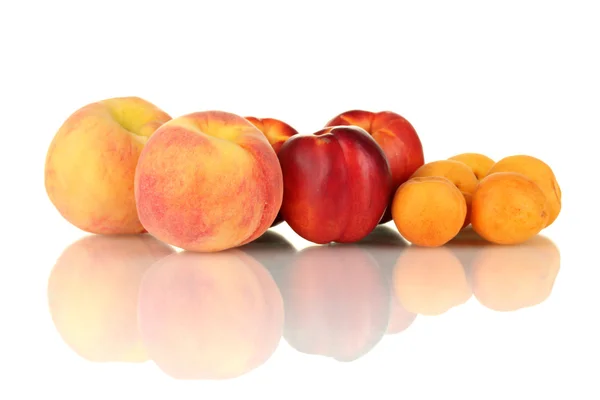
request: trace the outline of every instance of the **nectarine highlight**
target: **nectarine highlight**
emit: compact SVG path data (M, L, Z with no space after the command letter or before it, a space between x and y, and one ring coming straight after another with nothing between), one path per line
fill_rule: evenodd
M264 135L247 120L234 114L218 111L207 111L185 115L168 122L156 131L140 155L135 178L135 195L140 220L147 231L162 241L190 251L213 252L239 246L252 241L264 233L272 224L280 208L283 194L282 172L275 152Z

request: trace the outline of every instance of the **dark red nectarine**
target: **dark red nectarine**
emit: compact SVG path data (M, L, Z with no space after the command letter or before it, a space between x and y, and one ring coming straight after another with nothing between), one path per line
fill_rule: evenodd
M305 239L320 244L335 242L345 243L358 241L370 233L377 225L386 209L392 186L390 169L384 153L375 140L362 127L329 127L310 135L296 135L287 140L281 148L278 154L284 178L284 197L281 210L284 219L295 232Z

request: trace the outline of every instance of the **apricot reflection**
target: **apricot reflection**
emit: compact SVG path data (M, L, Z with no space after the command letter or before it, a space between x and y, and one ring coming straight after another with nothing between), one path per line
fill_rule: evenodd
M95 362L144 362L147 358L137 325L137 312L138 290L145 271L156 261L173 253L173 249L148 235L125 236L117 237L95 235L85 237L67 247L58 259L49 277L47 291L50 314L57 330L65 343L74 351L85 359Z
M382 270L373 256L360 245L328 245L310 247L300 251L287 269L280 282L286 311L284 337L289 344L297 350L304 353L331 357L339 361L352 361L367 353L381 340L388 326L390 307L390 287Z
M443 314L451 309L464 303L473 295L468 281L466 273L460 261L448 247L428 248L411 246L398 258L394 272L394 291L399 300L408 311L418 314L433 316Z
M527 242L516 246L503 246L489 245L482 248L473 260L471 268L471 277L474 295L481 304L495 311L512 311L533 306L541 303L549 297L560 268L560 253L556 245L548 238L538 235Z
M206 254L183 252L164 258L147 271L140 288L139 307L139 321L141 334L149 356L163 372L177 379L231 379L247 373L261 365L273 354L282 336L284 317L283 301L277 286L268 271L256 259L238 249L218 253Z

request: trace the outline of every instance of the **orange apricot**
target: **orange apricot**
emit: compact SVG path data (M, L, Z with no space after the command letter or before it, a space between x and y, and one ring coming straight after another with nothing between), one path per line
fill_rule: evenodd
M455 185L448 178L438 177L418 177L410 180L401 185L395 193L392 203L392 214L393 220L400 234L407 240L416 245L428 247L435 247L443 245L456 236L463 226L467 210L465 198Z
M560 187L553 171L546 163L539 159L528 155L513 155L500 160L488 171L488 175L499 172L514 172L522 174L535 182L540 188L546 197L548 202L548 208L549 216L546 227L554 222L558 216L561 210L561 201L562 195Z
M536 235L546 226L548 219L547 201L543 192L534 181L521 174L513 172L499 172L487 176L480 183L472 198L471 221L474 230L487 241L498 244L515 244L524 242Z
M462 153L449 158L449 160L453 160L461 162L465 164L471 168L478 180L483 179L487 174L490 169L495 163L492 159L482 154L476 153Z
M465 164L461 162L453 160L440 160L436 161L430 162L417 169L413 174L412 177L429 177L436 176L446 178L452 182L460 191L468 193L473 193L477 187L478 180L471 168Z
M471 221L471 217L472 199L472 194L464 192L462 192L463 195L465 199L466 205L466 215L465 220L463 224L463 229L470 225Z

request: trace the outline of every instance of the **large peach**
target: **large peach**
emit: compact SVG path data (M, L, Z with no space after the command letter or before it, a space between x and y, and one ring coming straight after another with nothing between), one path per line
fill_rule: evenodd
M182 252L168 257L155 264L145 275L140 288L139 307L140 332L150 359L166 374L176 379L231 379L247 373L261 365L272 355L281 340L284 320L283 302L277 286L263 266L240 250L233 249L217 253L201 254L190 252Z
M286 222L298 234L307 240L321 244L332 242L355 242L369 234L377 225L386 209L390 196L392 184L389 165L381 148L373 138L362 128L349 126L326 128L317 132L313 135L295 135L285 142L278 153L283 173L284 187L284 196L281 211Z
M75 242L65 249L57 261L49 277L47 291L50 313L56 328L65 343L84 359L96 362L141 362L148 359L139 334L137 312L139 287L144 273L153 263L173 253L173 249L146 234L131 236L88 236Z
M285 324L284 337L291 346L303 353L330 357L340 361L352 361L369 352L383 337L388 326L390 307L390 288L381 270L374 259L358 245L333 244L333 245L308 247L300 251L286 272L280 286L285 306Z
M285 141L294 135L299 134L296 130L285 122L272 118L266 118L246 117L246 119L259 129L264 134L276 153L277 153ZM271 226L275 226L284 221L280 211Z
M252 241L265 232L271 225L280 209L283 193L282 174L276 154L264 135L246 119L230 113L218 111L207 111L194 113L176 118L165 124L153 135L140 155L135 178L135 193L140 221L148 232L165 242L190 251L211 252L236 247Z
M424 164L424 154L421 141L415 129L408 120L397 114L389 111L375 112L360 110L351 110L338 115L326 124L326 127L346 125L359 126L371 134L384 151L391 169L393 190L397 188L409 178L415 170ZM382 219L381 223L389 222L392 218L389 208Z
M49 147L45 162L45 188L51 202L65 219L78 228L91 233L102 234L133 234L143 232L144 228L138 219L133 188L135 169L141 151L148 139L159 126L171 119L167 114L149 102L137 97L123 97L104 100L86 105L69 116L55 135Z

